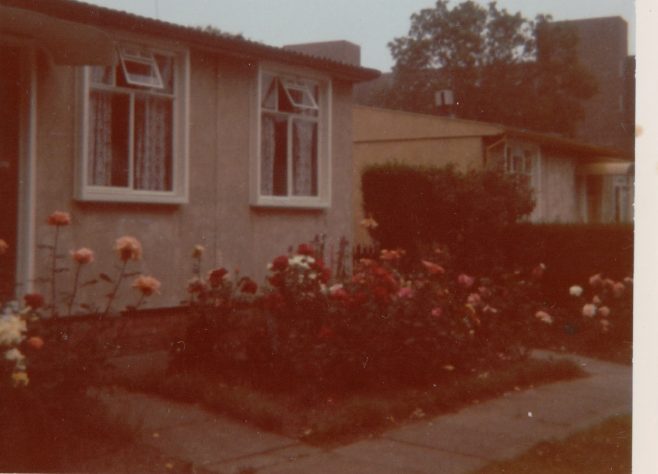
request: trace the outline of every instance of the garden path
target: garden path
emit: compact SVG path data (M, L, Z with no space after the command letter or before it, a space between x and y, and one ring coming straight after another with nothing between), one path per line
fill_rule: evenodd
M329 450L312 447L293 439L260 431L239 422L231 421L192 405L180 404L141 394L116 391L103 395L110 409L139 429L135 444L122 450L87 462L75 469L90 472L173 472L243 474L309 473L320 474L339 473L380 474L467 473L491 462L517 456L539 442L551 439L559 440L613 416L632 413L632 368L573 355L561 355L544 351L535 351L534 357L568 357L576 361L589 373L590 377L546 385L523 391L507 393L502 397L468 407L460 411L411 424L353 444Z

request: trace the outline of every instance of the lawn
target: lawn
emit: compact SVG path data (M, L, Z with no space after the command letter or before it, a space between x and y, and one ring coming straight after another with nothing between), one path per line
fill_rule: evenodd
M582 370L570 361L544 361L528 359L490 370L463 374L446 371L435 383L420 387L380 387L348 392L341 392L318 388L308 384L288 387L285 391L270 391L245 384L225 383L221 379L198 372L173 374L165 378L142 379L138 381L124 382L131 389L139 389L181 401L200 402L208 408L217 412L268 430L296 438L313 445L329 447L343 444L391 429L408 422L457 410L465 406L496 397L504 393L561 380L583 376Z
M592 474L609 473L619 474L631 472L632 433L631 424L631 416L624 416L610 419L600 425L574 435L563 441L557 442L543 442L519 457L510 461L493 463L473 474L566 474L576 472L580 474Z

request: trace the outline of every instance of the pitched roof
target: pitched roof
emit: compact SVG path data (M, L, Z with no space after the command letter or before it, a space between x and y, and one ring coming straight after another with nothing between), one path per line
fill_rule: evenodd
M304 53L272 46L246 39L239 35L235 35L180 25L94 5L74 0L0 0L0 4L32 11L59 19L102 28L112 28L156 36L163 36L176 39L192 46L209 49L218 53L246 59L280 61L290 64L314 68L339 78L355 82L374 79L380 75L379 71Z

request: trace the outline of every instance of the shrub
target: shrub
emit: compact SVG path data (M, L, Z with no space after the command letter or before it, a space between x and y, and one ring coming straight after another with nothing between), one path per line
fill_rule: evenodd
M505 266L509 268L530 266L539 261L544 262L549 270L546 274L544 283L547 293L558 302L563 302L566 294L564 287L585 281L594 273L604 273L611 278L622 279L633 273L633 225L609 224L537 224L523 223L512 226L505 231L504 236L498 244L505 256Z
M364 212L378 223L377 227L370 229L372 236L386 248L406 248L414 258L420 255L420 249L438 243L447 246L465 271L474 271L501 261L497 245L507 227L532 211L534 204L529 186L513 177L492 171L471 171L467 173L460 173L451 166L443 168L417 167L394 163L372 166L366 169L362 176L362 188Z

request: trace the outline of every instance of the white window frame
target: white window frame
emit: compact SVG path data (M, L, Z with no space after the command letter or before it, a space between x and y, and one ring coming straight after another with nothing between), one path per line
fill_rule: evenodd
M265 63L259 65L255 82L255 103L252 108L254 112L252 122L253 138L251 146L250 193L250 205L257 207L323 209L330 207L332 182L331 177L331 151L332 135L331 131L332 109L332 82L330 77L309 69L283 66L274 64ZM285 91L292 103L302 108L318 109L318 154L317 158L318 168L317 184L318 192L316 196L295 196L291 194L290 184L288 188L288 196L262 195L261 190L261 121L262 113L268 110L261 106L262 102L262 79L264 74L268 74L282 78ZM317 83L319 90L317 104L311 95L312 105L300 104L293 100L288 89L298 90L294 80L309 80Z
M164 89L164 86L161 73L151 49L129 45L125 45L118 48L119 55L126 82L132 85L148 88ZM135 63L140 64L149 68L150 72L149 76L142 76L132 73L129 69L129 63ZM149 81L144 79L148 77Z
M527 176L529 179L529 183L536 192L538 192L540 176L540 150L538 146L530 144L512 141L508 141L505 145L504 154L504 169L506 174L518 176ZM523 169L520 170L516 169L516 163L514 158L519 152L523 163ZM526 161L529 153L531 161L531 171L526 169Z
M124 45L155 53L173 56L175 61L174 73L172 145L172 189L165 191L143 190L133 188L133 166L131 160L127 187L91 185L88 181L89 151L89 128L91 77L92 66L80 67L79 80L78 129L80 133L79 138L76 177L76 199L83 201L141 203L170 204L182 204L188 202L189 182L189 139L190 63L188 50L168 46L143 44L142 42L125 42L118 49L119 61L123 61L122 53ZM133 84L158 92L158 84ZM107 85L107 90L124 90L117 86ZM162 81L157 63L155 65L157 77ZM93 90L102 90L105 86L93 85ZM133 130L134 111L129 118ZM125 70L123 63L114 66ZM133 154L131 142L129 154ZM126 82L131 83L126 75Z
M536 144L522 141L512 140L506 140L503 155L503 168L505 173L514 176L527 176L529 183L534 195L535 201L535 207L529 217L529 221L538 222L544 218L542 193L542 158L541 147ZM525 169L520 171L516 170L514 164L514 154L520 152L524 160L524 169L526 153L530 154L532 162L532 168L529 173Z

